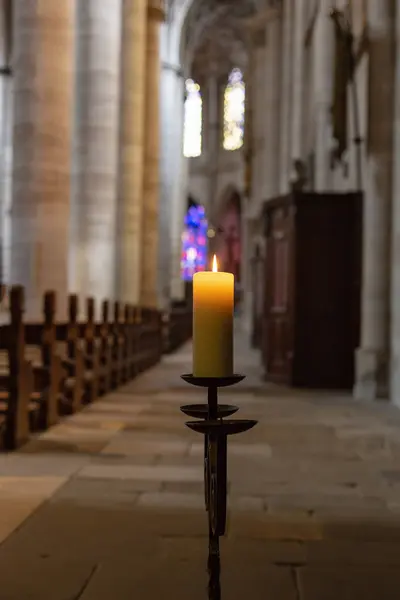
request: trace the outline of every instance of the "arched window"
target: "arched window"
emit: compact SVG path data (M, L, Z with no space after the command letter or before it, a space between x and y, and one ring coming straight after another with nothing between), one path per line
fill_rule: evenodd
M202 100L200 90L200 86L189 78L186 82L186 95L184 117L184 144L183 151L185 157L197 157L201 155L202 145Z
M225 150L233 151L239 149L243 145L244 129L245 107L245 86L240 69L234 68L231 73L225 90L224 101L224 131L223 146Z

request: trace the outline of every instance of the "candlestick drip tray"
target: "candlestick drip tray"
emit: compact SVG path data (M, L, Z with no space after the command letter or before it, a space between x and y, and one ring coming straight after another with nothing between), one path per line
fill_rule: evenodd
M189 421L184 424L194 431L205 435L226 436L245 432L253 428L258 422L254 420L240 419L232 419L230 420L217 420Z
M209 405L207 404L192 404L190 405L185 405L180 407L180 410L185 414L196 419L208 419ZM217 411L217 418L220 419L228 417L235 413L239 410L238 406L222 404L218 404Z
M180 377L188 383L195 386L202 387L212 388L225 387L231 386L245 379L245 375L238 374L234 374L230 376L222 377L197 377L192 374L185 374Z

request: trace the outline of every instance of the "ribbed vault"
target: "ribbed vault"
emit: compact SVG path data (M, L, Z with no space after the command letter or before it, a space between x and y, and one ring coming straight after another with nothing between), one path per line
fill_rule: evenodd
M245 23L256 14L259 4L258 0L194 0L187 13L183 28L181 40L181 53L186 68L192 76L201 79L211 70L220 74L227 73L234 65L245 69L247 53L246 49L248 38L248 28Z

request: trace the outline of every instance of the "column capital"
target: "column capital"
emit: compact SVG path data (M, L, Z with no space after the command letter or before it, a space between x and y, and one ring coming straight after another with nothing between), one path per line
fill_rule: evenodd
M174 72L179 78L183 78L184 74L183 70L179 65L170 63L171 62L162 62L162 69L165 70Z
M154 20L160 22L164 22L166 17L164 0L149 0L147 10L149 20Z

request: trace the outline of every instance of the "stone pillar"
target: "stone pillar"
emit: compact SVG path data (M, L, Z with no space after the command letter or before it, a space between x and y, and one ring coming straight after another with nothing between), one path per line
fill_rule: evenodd
M25 285L27 316L35 318L41 314L43 293L47 290L55 290L58 294L59 315L64 316L68 286L68 259L70 200L70 157L73 74L73 50L74 0L69 0L14 0L13 5L14 35L13 44L14 100L11 239L10 258L10 284L20 284Z
M315 27L313 43L314 80L314 106L315 132L315 191L325 191L329 190L331 177L330 170L331 126L332 87L333 77L333 61L334 31L330 12L332 5L331 0L321 0Z
M176 84L178 67L168 62L163 62L161 71L160 94L160 192L158 211L158 232L159 236L158 253L158 268L157 279L158 285L157 292L160 306L166 309L169 303L170 293L171 267L171 224L171 213L172 209L174 180L176 176L179 159L176 152L176 130L178 126L179 116L176 112L177 104L180 98L177 94L177 88ZM162 37L169 35L169 28L167 24L162 24Z
M171 262L170 267L170 294L173 299L180 300L184 299L185 295L185 285L181 278L181 261L182 235L186 210L188 193L187 186L189 160L183 156L182 146L184 123L184 80L182 76L177 83L176 92L177 106L176 113L176 157L175 174L172 189L172 207L170 217L171 253L170 258Z
M394 123L393 158L392 231L391 286L391 304L390 356L391 360L390 367L390 398L393 403L400 406L400 306L399 302L400 294L400 51L400 0L396 0L396 21L395 40L396 48L394 104Z
M12 88L11 55L11 39L12 31L11 16L7 9L8 5L1 6L0 19L0 63L3 70L0 76L0 120L1 124L0 131L0 242L0 281L7 283L9 279L10 230L11 196L11 179L13 118L12 113L13 105Z
M206 148L208 167L208 180L209 184L208 199L209 205L214 211L216 206L217 198L218 163L221 138L221 104L220 85L217 70L210 65L210 75L207 82L206 99L207 105L207 109L206 113L208 118L207 123L207 148Z
M391 0L369 0L368 7L369 55L368 130L367 166L365 174L365 188L363 222L362 320L361 325L361 345L356 354L356 375L355 396L360 399L370 400L387 395L387 390L390 313L389 309L391 226L393 116L394 104L394 85L393 18L391 8ZM395 232L394 237L395 257L398 243ZM394 361L398 358L395 352ZM394 302L398 304L398 296ZM394 328L397 322L395 317Z
M280 120L280 155L279 178L279 190L282 195L289 191L289 184L291 168L290 162L291 150L291 102L292 80L292 17L293 11L292 0L283 0L282 25L281 64L282 75L281 75L280 98L281 107Z
M280 61L282 33L282 22L280 16L270 21L267 25L266 37L267 41L266 80L267 100L266 104L268 108L266 117L268 136L266 140L267 165L268 177L268 193L267 197L271 198L279 194L279 177L280 155L279 151L280 143L280 119L281 109L280 96L281 74Z
M251 325L252 290L251 279L251 253L253 233L252 229L254 216L259 212L263 198L263 188L265 168L264 163L265 158L264 151L267 135L265 124L265 80L264 76L265 62L265 28L254 27L250 30L251 44L249 48L249 56L246 91L246 123L244 152L245 156L245 193L242 200L241 221L241 291L242 295L241 310L241 322L245 331L250 333Z
M99 301L105 298L111 299L115 297L117 193L117 183L119 108L121 13L120 0L86 0L77 4L76 92L74 144L74 160L72 206L72 289L84 296L92 295Z
M147 0L123 0L121 97L120 134L119 194L118 243L118 293L120 301L138 304L140 299L142 223L144 148L145 80L146 32L147 20Z
M292 53L293 67L292 96L292 114L291 155L292 160L299 159L303 159L303 145L302 141L303 121L304 65L305 6L305 0L295 0L294 4L293 25L293 49Z
M257 93L257 123L258 131L257 136L259 140L257 147L257 169L259 184L259 195L256 208L258 209L268 196L268 189L269 185L268 180L268 164L269 160L268 149L268 144L270 120L266 118L266 114L268 103L268 94L267 83L265 75L265 66L268 60L268 56L269 48L266 33L265 23L263 27L257 34L260 44L257 52L258 54L257 81L256 85Z
M142 261L140 301L143 306L154 307L159 304L158 289L159 209L159 172L160 144L159 89L161 72L160 65L160 25L164 17L160 0L149 0L146 45L146 94L144 155L145 159L144 170L142 228Z
M6 283L10 281L10 257L11 215L12 193L12 158L13 150L12 146L13 130L13 77L8 75L4 77L3 87L1 91L2 97L2 109L1 152L2 156L1 169L0 229L0 280Z
M159 218L159 237L158 290L160 305L166 308L169 304L171 296L171 281L177 268L173 264L175 246L178 245L178 267L180 267L180 239L183 223L183 212L185 208L185 200L181 196L179 188L183 156L182 147L183 125L183 102L184 98L183 79L183 73L179 65L170 60L169 51L171 30L169 24L165 23L161 27L164 50L161 77L160 111L161 119L161 172Z

